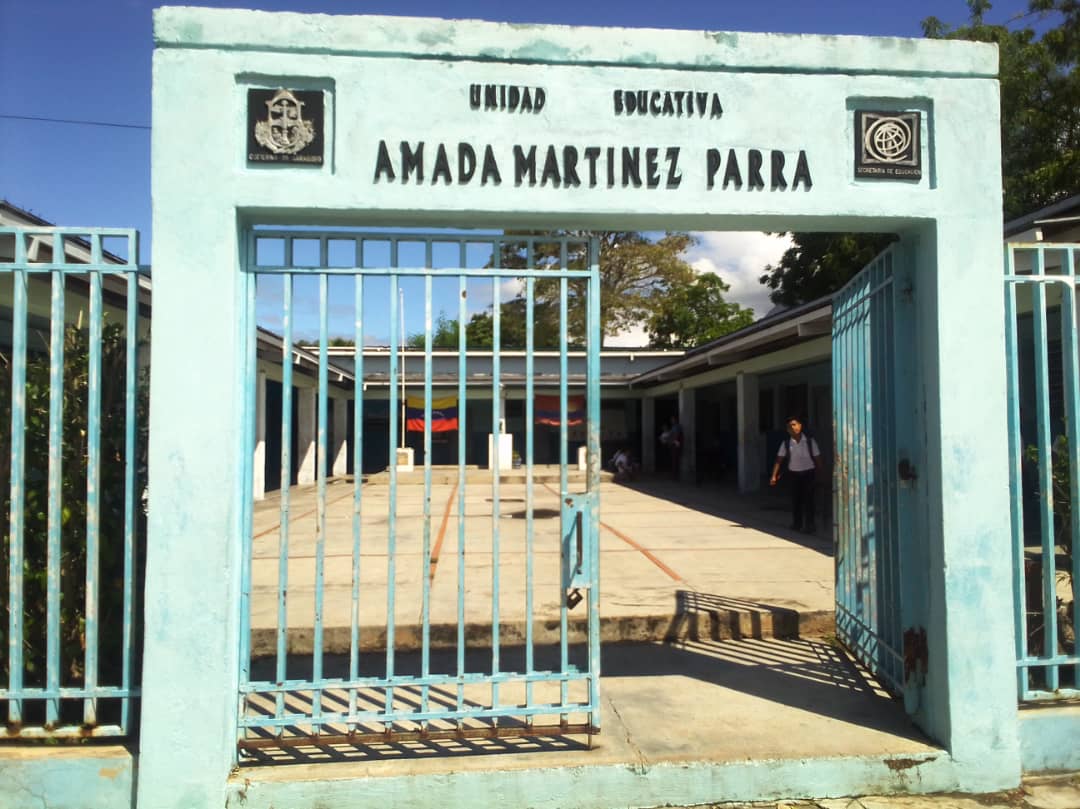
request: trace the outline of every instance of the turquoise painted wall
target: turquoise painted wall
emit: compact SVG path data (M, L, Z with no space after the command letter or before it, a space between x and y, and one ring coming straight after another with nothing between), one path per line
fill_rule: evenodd
M113 809L131 806L134 798L135 767L130 750L117 745L89 747L48 745L5 749L0 757L0 805L7 809Z
M139 806L160 807L239 805L257 793L226 783L234 760L242 506L241 451L243 298L239 230L248 223L719 229L894 230L909 258L910 396L900 405L909 413L911 449L923 469L906 505L919 542L912 597L930 639L930 675L919 697L917 721L952 754L929 765L926 778L882 780L886 767L852 760L813 772L797 765L771 770L765 780L750 767L680 769L681 791L697 800L762 798L784 794L853 794L878 786L985 790L1017 784L1020 762L1009 601L1008 511L1005 442L986 445L984 429L1005 423L1000 245L1001 215L996 54L991 46L940 41L518 26L479 23L166 8L155 15L153 169L155 306L150 463L151 490ZM322 92L326 107L324 165L247 165L247 91L281 87ZM856 108L919 111L923 177L917 181L856 180L853 169ZM673 789L664 773L618 776L583 767L561 807L649 799L651 783ZM705 94L708 115L625 115L625 91ZM471 109L473 84L543 88L543 109L527 113ZM328 786L279 774L260 785L258 805L317 806ZM502 783L506 807L529 802L528 780L497 774L454 780L456 802L478 802ZM459 143L470 143L481 162L489 147L502 182L482 184L483 167L462 184L457 162ZM361 779L333 783L339 805L366 805L375 787ZM422 782L386 781L379 786L380 803L422 794ZM640 150L642 184L622 183L622 148ZM536 182L515 176L514 147L525 153L537 148ZM415 154L423 142L424 180L402 166L402 142ZM732 149L744 184L722 186ZM784 157L786 190L770 178L774 152ZM568 148L576 149L579 185L566 185ZM755 150L763 159L763 188L749 188ZM607 182L607 148L619 156L613 188ZM597 148L597 184L589 182L588 149ZM792 186L800 157L813 181ZM656 148L655 187L649 188L649 148ZM446 171L438 173L440 143L447 149ZM714 95L724 112L712 116Z

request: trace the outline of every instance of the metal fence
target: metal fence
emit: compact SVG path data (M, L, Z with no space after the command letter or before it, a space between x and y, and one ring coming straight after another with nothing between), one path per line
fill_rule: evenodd
M9 518L1 551L0 600L3 640L0 704L9 738L121 736L131 733L139 679L140 558L143 539L144 438L147 370L140 365L140 292L148 306L148 284L140 278L137 234L132 230L0 227L0 305L8 314L0 334L1 455L11 458L0 487Z
M1016 630L1019 699L1042 700L1080 696L1080 657L1077 653L1075 632L1080 619L1080 605L1076 596L1080 562L1075 551L1080 529L1080 385L1076 283L1080 244L1008 244L1005 254L1005 284L1008 396L1008 429L1014 570L1014 610Z
M248 503L239 746L246 751L313 744L392 742L592 733L599 731L598 492L600 473L599 412L599 280L596 241L561 237L255 230L246 244L248 284L247 433L255 443L261 421L280 451L278 500ZM504 455L502 350L515 341L527 352L524 379L524 446ZM380 380L366 374L359 348L346 361L328 356L330 339L362 347L373 336L388 343L388 375ZM344 403L351 409L348 441L354 475L333 477L333 413ZM297 441L302 419L314 417L314 485L298 485L296 451L308 457L309 439ZM558 477L545 482L533 461L539 432L558 445ZM258 374L280 386L279 420L259 418ZM434 379L431 354L440 339L459 354L455 378ZM536 379L532 355L538 347L556 347L561 355L559 378ZM571 481L571 428L582 429L588 473ZM318 358L314 379L298 380L293 354L301 339ZM588 348L588 378L572 383L567 370L571 343ZM477 374L465 353L478 340L478 328L490 342L489 372ZM408 429L423 433L418 469L406 472L402 438ZM385 472L364 474L366 442L380 446ZM259 329L283 334L277 357L260 348ZM405 304L424 313L412 335L405 323ZM449 462L433 463L435 437ZM253 476L250 451L245 457L247 481ZM296 408L295 396L307 396L309 404ZM466 406L481 400L488 413ZM415 369L406 386L406 361ZM538 400L553 408L540 416Z
M836 546L836 622L839 636L860 661L891 690L901 694L905 684L903 622L901 611L902 561L898 521L894 312L893 249L884 251L835 296L833 304L833 395L835 424L834 511Z

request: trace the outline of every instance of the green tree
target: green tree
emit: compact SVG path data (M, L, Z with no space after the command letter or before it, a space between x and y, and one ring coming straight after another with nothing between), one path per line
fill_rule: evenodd
M926 37L987 42L998 45L1001 94L1002 164L1005 219L1011 219L1080 192L1080 4L1075 0L1031 0L1026 18L1052 16L1060 23L1040 36L1028 24L1021 27L987 23L984 18L993 6L986 0L968 0L970 15L967 25L954 28L931 16L921 23Z
M649 320L671 290L694 282L695 273L683 256L694 243L693 237L684 233L667 233L655 240L636 232L560 231L553 234L518 232L509 235L541 237L545 235L569 238L564 266L569 269L587 269L589 264L588 246L590 239L595 238L599 244L600 288L600 325L603 336L610 336ZM505 268L556 267L563 261L559 242L546 242L534 241L534 255L526 255L525 243L506 243L500 256L500 266ZM561 286L558 279L536 279L535 292L538 329L545 334L559 334L559 307ZM584 282L574 280L567 284L567 330L572 342L580 345L585 333L586 307Z
M527 300L519 296L500 304L500 346L505 349L525 349L527 340L526 327ZM534 348L539 349L553 349L559 347L558 314L549 312L550 305L543 301L534 301ZM485 311L476 313L466 322L466 348L471 349L489 349L493 346L494 322L492 307ZM432 349L458 350L460 344L459 321L441 315L433 325L432 336ZM425 345L425 336L423 332L408 335L406 342L409 347L422 349Z
M993 6L986 0L968 0L969 22L955 29L934 16L921 22L926 37L989 42L998 45L1001 97L1003 204L1006 221L1080 192L1080 2L1076 0L1029 0L1029 12L1005 24L988 24L985 17ZM760 280L772 290L770 297L776 304L795 305L835 292L887 244L891 237L879 234L826 234L792 233L793 245L775 265L767 266ZM1057 23L1040 35L1026 22L1036 18Z
M726 301L723 294L731 289L715 273L705 273L698 276L693 283L677 286L669 290L647 323L651 345L660 348L690 349L752 324L754 311Z
M674 300L685 300L682 289L695 286L695 273L683 256L694 240L687 234L669 233L654 241L639 232L562 231L554 233L531 231L508 233L523 240L505 242L498 257L498 266L505 269L546 268L588 269L589 263L588 244L593 237L599 242L600 286L600 317L602 333L607 337L650 320L662 310L672 316ZM558 348L563 327L560 314L562 285L559 279L536 277L533 301L534 346L538 349ZM527 300L523 292L500 304L500 347L522 349L526 347ZM565 326L569 345L579 348L584 342L586 315L586 283L578 278L567 281L567 314ZM493 343L493 307L472 315L465 325L467 348L490 348ZM433 328L432 343L435 348L456 349L459 345L459 321L441 316ZM409 335L407 345L423 348L423 333ZM559 238L568 238L565 257ZM532 256L525 237L532 237Z
M788 248L776 264L766 266L759 280L771 289L770 298L777 305L794 306L831 294L839 289L896 237L890 234L791 233L792 246Z

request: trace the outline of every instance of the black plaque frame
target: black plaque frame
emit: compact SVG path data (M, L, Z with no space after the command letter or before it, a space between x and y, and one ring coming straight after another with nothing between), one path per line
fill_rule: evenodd
M922 148L921 111L889 111L857 109L855 113L854 144L854 174L857 179L918 181L922 179Z
M321 167L324 162L325 109L324 92L319 90L252 89L247 92L247 165L286 164L304 166ZM283 151L278 151L260 142L257 132L258 126L267 122L269 118L268 105L278 93L289 93L299 103L303 122L310 124L313 129L311 141L299 148Z

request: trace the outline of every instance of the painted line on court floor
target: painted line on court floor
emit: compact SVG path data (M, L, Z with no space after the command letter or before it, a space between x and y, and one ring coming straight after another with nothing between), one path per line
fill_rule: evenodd
M642 554L668 576L675 581L680 582L684 581L683 577L668 566L650 551L646 548L625 534L601 520L599 524L601 528L606 530L620 539ZM558 497L559 493L548 484L544 482L543 486Z
M437 535L436 542L429 561L429 582L433 582L443 543L454 498L458 490L459 483L455 482L453 489L448 499Z
M280 522L252 536L252 540L260 538L275 531L280 530ZM299 520L316 513L318 506L294 517L290 517L288 524L291 524ZM352 497L354 493L351 489L348 493L332 500L326 502L327 507L348 497Z
M672 579L678 582L683 582L684 580L681 576L657 557L649 550L618 530L600 520L600 527L606 530L625 542L642 554Z

